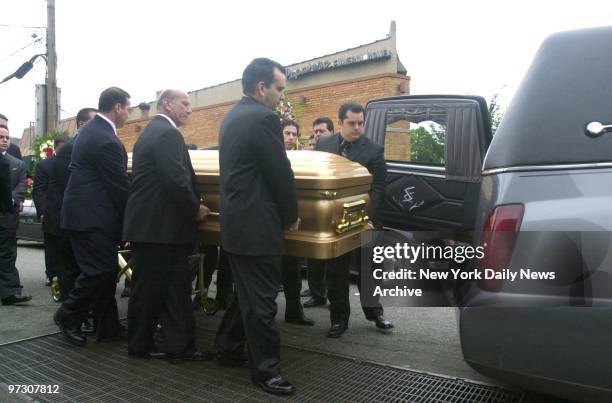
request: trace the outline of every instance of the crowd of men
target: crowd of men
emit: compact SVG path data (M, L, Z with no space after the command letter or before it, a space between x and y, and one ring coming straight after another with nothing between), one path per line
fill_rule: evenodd
M77 116L78 134L72 139L57 137L54 157L39 163L35 175L34 198L43 223L47 278L58 276L62 305L52 317L68 342L85 347L88 333L100 341L125 337L126 329L119 323L116 298L117 247L128 241L132 252L133 273L128 310L128 355L138 358L166 358L173 362L215 359L222 366L249 367L252 380L270 394L292 394L296 388L280 375L280 337L275 321L277 310L276 298L281 285L286 297L285 321L292 324L310 326L315 322L304 315L304 309L324 305L329 298L331 326L327 337L338 338L347 330L350 312L349 283L351 253L328 261L308 259L308 290L301 294L301 259L285 255L284 230L298 231L300 223L294 177L286 150L296 150L301 132L297 121L280 120L275 110L284 95L286 80L284 67L268 58L256 58L245 68L242 79L244 97L224 116L219 137L221 249L205 247L206 254L214 257L208 265L221 267L217 278L226 277L231 285L221 301L226 309L214 343L215 353L197 351L195 337L195 321L191 298L193 274L187 262L197 240L197 226L209 213L196 188L196 178L181 129L192 112L188 94L178 90L164 90L157 102L157 112L134 144L131 179L127 172L127 153L116 132L127 120L131 101L128 92L112 86L100 94L98 109L84 108ZM362 106L348 101L340 107L338 118L339 132L334 134L334 122L325 116L315 120L310 141L315 150L338 154L364 165L373 176L371 222L373 229L382 229L381 212L386 172L383 148L363 136L365 112ZM25 165L8 153L8 128L0 122L0 180L0 293L3 305L22 304L32 298L23 293L15 263L17 215L25 194ZM362 302L365 317L383 330L392 328L379 302ZM156 346L154 335L160 328L165 346ZM302 306L300 296L311 297Z

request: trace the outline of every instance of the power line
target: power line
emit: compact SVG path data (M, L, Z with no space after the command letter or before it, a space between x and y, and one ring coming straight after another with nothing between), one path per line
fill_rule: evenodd
M0 24L0 27L13 28L33 29L46 29L46 27L42 26L28 26L18 25L4 24Z
M10 54L4 58L0 60L0 62L2 62L17 54L18 53L27 48L34 45L39 42L42 42L43 37L38 37L32 42L24 46Z

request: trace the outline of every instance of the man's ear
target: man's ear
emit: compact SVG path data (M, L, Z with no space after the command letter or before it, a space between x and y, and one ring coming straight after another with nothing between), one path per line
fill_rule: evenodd
M265 83L263 81L259 81L261 82L258 82L257 87L258 95L263 95L265 87L266 87Z

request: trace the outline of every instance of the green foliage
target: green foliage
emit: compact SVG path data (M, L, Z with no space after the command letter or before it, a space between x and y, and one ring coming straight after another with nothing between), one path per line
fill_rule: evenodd
M505 112L502 108L498 100L499 93L495 93L492 97L488 102L488 110L491 124L492 134L494 135L503 117Z
M428 127L430 128L419 127L410 131L411 153L411 162L421 163L425 164L444 165L444 156L445 130L432 124Z
M54 142L57 137L61 135L68 136L67 132L52 131L44 135L36 138L32 141L31 150L35 153L32 157L32 172L35 172L36 164L41 160L53 154L54 148Z
M293 120L300 124L299 118L304 106L295 101L290 100L286 94L285 94L283 99L278 105L276 110L278 115L281 120L286 119Z
M32 159L35 165L39 161L46 158L51 153L54 151L54 145L55 139L61 136L68 136L68 132L62 132L55 130L34 139L30 148L34 153Z

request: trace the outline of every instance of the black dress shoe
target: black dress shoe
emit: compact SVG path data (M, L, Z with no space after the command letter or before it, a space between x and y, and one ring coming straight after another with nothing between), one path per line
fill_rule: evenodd
M72 344L81 347L86 345L87 338L81 333L80 328L67 325L61 318L58 311L54 314L53 319L55 323L60 329L65 339Z
M19 304L30 301L32 297L28 295L11 295L11 296L4 298L1 299L2 306L3 305L12 305Z
M81 332L86 335L93 335L96 333L96 329L93 323L90 319L86 319L81 326Z
M236 367L249 368L249 362L248 358L240 356L237 357L235 356L219 353L215 354L215 360L220 366L227 367Z
M313 297L310 298L310 299L306 301L303 305L304 308L309 308L313 307L322 306L326 305L326 299L321 299Z
M187 354L166 354L172 364L188 361L205 361L210 360L214 358L215 354L210 352L203 352L197 351Z
M310 289L305 289L307 290L302 291L300 295L300 297L311 297L312 295L312 293Z
M314 326L315 322L310 318L307 317L303 315L296 317L285 317L285 321L288 323L297 325L308 326Z
M272 394L285 395L293 394L295 391L295 387L279 375L273 378L267 380L263 382L259 382L258 386L262 388L264 391Z
M128 349L128 355L132 357L138 358L151 359L162 359L167 358L167 354L165 352L155 351L139 352Z
M328 332L327 335L328 338L339 338L348 328L348 324L343 322L339 322L337 323L333 323Z
M376 327L382 329L386 329L384 330L390 329L394 327L393 323L386 319L383 315L380 315L375 318L370 320L375 322Z

